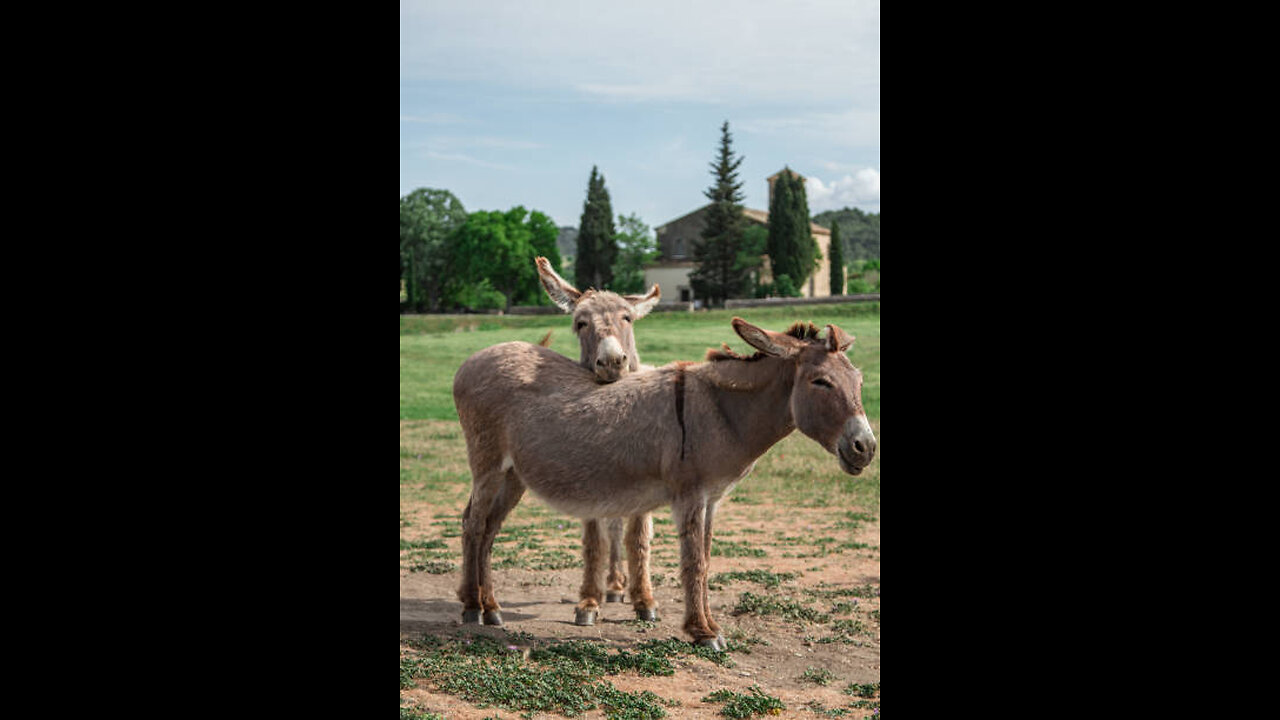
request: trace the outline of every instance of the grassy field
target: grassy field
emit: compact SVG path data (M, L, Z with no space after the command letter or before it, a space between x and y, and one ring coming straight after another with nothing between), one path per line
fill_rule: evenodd
M509 340L536 342L552 330L552 348L576 360L579 350L567 316L402 316L400 344L401 720L582 717L586 719L688 717L879 717L879 576L880 452L859 477L845 475L833 457L797 431L770 449L719 510L712 551L711 604L731 646L723 655L698 651L681 638L678 539L668 510L655 512L652 575L662 617L657 624L629 619L627 610L615 610L595 627L581 628L569 623L581 570L580 525L528 494L513 511L495 542L492 561L514 620L507 628L457 627L459 605L454 598L461 552L460 515L471 489L465 445L452 400L451 383L459 364L478 349ZM753 351L729 327L734 314L769 330L782 331L794 321L836 324L857 338L849 356L864 374L863 403L879 442L880 324L878 303L687 313L655 313L636 323L637 346L643 361L658 366L674 360L699 360L723 341L742 354Z
M400 316L400 420L438 419L457 420L452 398L452 377L461 363L474 352L495 344L515 340L538 342L550 330L552 348L576 360L580 352L567 315L531 316ZM722 341L738 352L755 352L733 332L729 322L735 314L765 329L782 331L795 321L812 322L820 327L832 322L857 338L849 356L864 375L863 402L870 420L879 420L879 384L880 332L879 303L846 305L757 308L696 313L653 313L637 322L635 329L637 349L643 362L657 366L677 360L702 360L707 348L717 348Z

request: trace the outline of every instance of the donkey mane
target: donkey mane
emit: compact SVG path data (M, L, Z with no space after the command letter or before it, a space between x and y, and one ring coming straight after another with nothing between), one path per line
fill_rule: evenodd
M716 362L726 360L756 361L769 356L759 351L750 356L743 355L735 352L722 342L720 350L708 349L704 360L710 362ZM802 321L793 323L784 333L801 340L818 341L818 335L820 331L812 322L808 323Z

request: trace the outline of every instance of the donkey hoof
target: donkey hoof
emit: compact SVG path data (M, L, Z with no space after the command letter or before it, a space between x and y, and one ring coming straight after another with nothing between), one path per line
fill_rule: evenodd
M619 603L624 602L624 593L620 592L606 592L606 602L615 602Z
M481 620L481 609L464 609L462 616L462 624L479 624Z
M645 621L657 621L658 619L655 609L647 608L649 609L639 609L635 610L637 619Z
M579 609L575 611L575 624L579 626L594 626L597 615L597 610L583 610Z
M696 641L697 646L709 647L718 652L723 652L727 650L727 642L722 635L718 635L713 638L702 638Z
M494 610L492 611L485 611L483 615L483 620L484 624L489 625L502 626L504 623L501 615L499 611Z

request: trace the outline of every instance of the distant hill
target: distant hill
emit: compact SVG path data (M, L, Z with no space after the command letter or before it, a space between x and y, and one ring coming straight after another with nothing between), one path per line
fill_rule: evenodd
M866 213L858 209L846 207L840 210L826 211L812 217L812 221L824 227L831 228L833 223L838 223L841 240L844 247L844 257L846 262L857 260L880 259L880 213Z
M577 227L560 227L557 242L557 246L562 258L576 257L576 244L579 231Z

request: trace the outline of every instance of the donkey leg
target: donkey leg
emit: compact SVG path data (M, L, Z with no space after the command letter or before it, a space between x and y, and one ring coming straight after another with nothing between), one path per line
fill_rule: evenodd
M704 560L709 573L713 521L718 505L718 501L712 501L707 504L705 513ZM709 590L703 595L704 603L704 611L709 628L716 633L716 639L720 645L719 649L727 648L727 642L721 633L721 629L712 616L709 605Z
M709 625L706 609L707 581L706 498L677 501L673 508L681 546L681 574L685 595L685 618L683 627L696 644L708 646L723 651L724 645L719 642L718 635Z
M504 474L502 487L493 502L487 517L479 554L479 570L481 603L484 611L483 622L488 625L503 625L500 606L494 595L494 585L490 566L491 552L494 540L507 516L523 496L526 488L513 471L509 470Z
M609 546L609 570L607 578L606 598L607 602L624 602L625 590L628 579L627 575L624 571L623 550L623 518L609 518L606 523Z
M482 605L481 551L487 517L500 486L500 476L498 472L477 472L473 470L473 484L470 497L462 517L463 531L462 535L463 557L461 579L457 594L458 599L463 603L463 624L479 623L481 619Z
M583 558L584 562L583 583L580 589L580 601L575 610L575 624L582 626L594 625L603 599L602 583L604 566L603 561L607 548L607 541L601 530L601 522L596 519L583 520Z
M632 517L628 520L626 542L629 569L633 579L631 587L631 598L637 619L653 621L657 620L656 609L657 603L653 597L650 579L650 547L652 536L652 518L649 513Z

